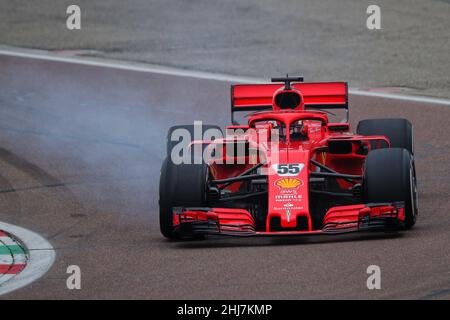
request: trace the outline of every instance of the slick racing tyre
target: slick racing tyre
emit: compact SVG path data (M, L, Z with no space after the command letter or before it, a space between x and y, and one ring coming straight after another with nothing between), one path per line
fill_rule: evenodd
M159 193L159 205L160 227L161 232L166 238L173 239L179 238L174 231L173 220L173 207L205 207L206 203L207 183L209 175L209 169L203 158L195 156L192 151L189 155L188 163L180 163L172 161L171 156L172 150L179 141L171 141L172 133L177 129L185 129L193 135L194 129L194 125L176 126L169 129L167 145L167 156L162 165L160 178ZM221 134L220 128L216 126L203 125L203 132L210 128L217 130ZM201 150L203 151L206 146L205 144Z
M405 220L404 229L411 229L415 223L418 212L417 201L416 176L413 157L406 149L398 148L386 148L374 150L369 152L365 160L363 186L363 199L365 203L388 203L402 201L405 203Z
M368 136L373 135L379 135L386 136L391 142L391 148L403 148L407 150L413 155L413 129L412 125L408 120L404 119L369 119L367 120L363 120L358 123L357 130L357 134Z
M167 157L162 166L161 171L159 193L159 206L160 228L162 234L169 239L175 239L179 237L174 233L173 220L173 207L204 207L206 204L206 190L208 174L208 167L206 163L198 164L175 164Z

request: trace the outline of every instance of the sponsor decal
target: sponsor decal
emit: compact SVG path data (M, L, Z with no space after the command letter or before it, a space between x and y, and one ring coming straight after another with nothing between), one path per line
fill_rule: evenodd
M280 195L276 195L275 198L275 202L280 203L280 202L284 203L287 202L291 203L292 202L297 203L294 205L293 203L292 206L288 206L286 207L283 203L283 208L279 208L282 209L294 209L294 210L298 209L298 203L301 202L302 202L302 195L296 194L284 194Z
M288 211L294 210L298 211L299 210L304 210L304 207L302 206L297 206L290 208L290 210ZM276 211L282 211L287 209L283 207L281 207L273 206L275 207L271 208Z
M303 181L299 179L295 178L283 178L275 181L275 185L281 189L279 190L292 189L296 189L300 186L303 185Z
M273 210L282 211L286 212L286 214L291 215L292 210L304 210L303 201L303 197L298 188L304 184L303 180L297 178L289 177L284 178L280 178L273 182L275 186L277 186L279 190L279 193L274 195L274 202Z
M296 192L294 193L283 194L277 195L275 197L275 202L278 204L273 207L273 210L285 211L288 210L288 211L295 210L304 210L304 206L303 206L299 203L302 202L302 195L296 193Z
M302 195L297 193L295 190L281 190L282 194L275 195L275 201L278 202L298 202L302 201Z
M287 222L290 223L291 212L288 210L286 210Z

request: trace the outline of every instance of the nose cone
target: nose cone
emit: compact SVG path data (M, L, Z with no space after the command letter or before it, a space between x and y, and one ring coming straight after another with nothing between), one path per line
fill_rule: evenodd
M277 155L272 155L272 159L276 159L277 163L272 163L268 179L268 201L269 199L268 213L266 226L268 231L270 230L272 219L279 221L279 228L284 229L296 230L300 228L304 231L304 226L297 225L299 220L298 217L303 217L308 223L308 230L312 230L311 219L309 213L309 206L308 191L309 193L308 176L309 150L281 149Z

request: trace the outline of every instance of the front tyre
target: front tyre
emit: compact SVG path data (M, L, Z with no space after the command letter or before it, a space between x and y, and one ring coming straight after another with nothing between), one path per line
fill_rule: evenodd
M168 157L162 165L160 181L159 198L159 205L160 227L161 233L166 237L170 239L177 239L178 235L174 232L173 219L173 207L206 207L206 199L208 172L208 167L206 163L198 164L174 164Z
M180 239L174 228L173 221L173 207L203 207L207 206L207 201L206 197L209 174L209 167L203 158L203 154L207 145L203 144L201 150L201 155L195 155L192 147L187 149L188 154L179 154L174 150L181 141L176 140L184 134L190 138L189 143L194 139L196 130L202 138L205 134L208 140L223 137L222 132L218 126L212 125L203 125L196 128L194 125L178 125L170 128L167 135L167 156L162 165L160 178L159 197L159 206L160 228L161 232L166 238L173 239ZM175 164L171 159L172 153L180 157L177 161L187 157L187 163L180 163ZM174 134L178 129L180 134ZM179 150L184 152L184 148Z
M405 220L404 229L411 229L415 224L418 213L417 199L416 176L414 163L412 155L406 149L398 148L389 148L374 150L367 155L364 168L363 193L364 203L384 203L402 201L405 203Z

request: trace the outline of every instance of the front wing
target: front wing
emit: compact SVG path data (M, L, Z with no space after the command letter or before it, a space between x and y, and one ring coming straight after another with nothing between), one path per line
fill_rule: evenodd
M362 231L375 230L392 230L402 226L405 220L404 206L404 202L396 202L394 203L384 203L362 204L343 206L338 206L330 208L325 215L323 221L323 226L321 230L316 230L310 229L306 230L284 231L273 231L269 230L263 231L256 231L255 221L250 213L246 210L242 209L220 208L173 208L173 218L174 232L181 236L212 235L237 236L277 236L300 235L339 234Z

